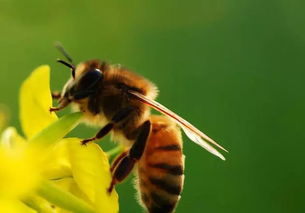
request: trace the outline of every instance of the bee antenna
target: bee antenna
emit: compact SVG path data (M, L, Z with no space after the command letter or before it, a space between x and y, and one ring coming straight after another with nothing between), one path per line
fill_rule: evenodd
M75 66L72 64L61 59L57 59L57 63L58 62L70 68L72 72L72 76L74 80L75 78Z
M55 45L55 46L59 51L60 52L61 52L68 61L68 62L65 61L61 59L57 59L57 63L58 62L70 68L72 72L72 76L75 80L75 65L73 65L73 60L72 58L68 53L61 43L57 41L54 45Z
M56 43L55 41L55 45L54 43L55 47L59 50L59 53L60 51L62 55L63 54L68 61L72 64L73 63L73 59L72 58L68 53L61 43L57 41Z

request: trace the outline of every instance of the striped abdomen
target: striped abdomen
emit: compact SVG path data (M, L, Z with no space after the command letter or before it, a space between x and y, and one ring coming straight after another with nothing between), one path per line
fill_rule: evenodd
M148 142L147 143L144 153L138 163L138 183L140 194L140 199L150 213L168 213L173 212L179 199L183 187L184 177L184 156L182 152L182 141L180 129L169 119L163 116L155 116L151 116L152 126L152 131Z

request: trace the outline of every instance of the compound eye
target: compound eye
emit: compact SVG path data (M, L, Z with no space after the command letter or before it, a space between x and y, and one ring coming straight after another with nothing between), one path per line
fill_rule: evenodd
M70 88L69 93L75 100L79 100L90 96L97 92L98 87L100 84L103 78L103 74L100 70L96 69L93 69L83 74L77 82Z
M78 85L79 89L86 89L86 90L95 88L97 86L98 82L102 80L103 78L103 73L98 69L94 69L85 73L80 79Z

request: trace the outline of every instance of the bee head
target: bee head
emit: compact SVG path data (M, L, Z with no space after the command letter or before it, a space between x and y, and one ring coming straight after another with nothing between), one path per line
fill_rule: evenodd
M98 60L92 60L81 64L76 67L73 63L72 57L71 57L60 43L56 41L55 46L63 55L67 60L67 61L61 59L57 59L57 63L58 62L70 68L72 77L68 81L65 85L62 91L61 98L60 102L67 103L75 100L79 100L90 96L94 94L98 89L102 82L104 76L103 71L107 68L107 64Z
M95 66L88 66L87 62L79 65L74 69L70 67L72 72L72 76L68 81L64 87L62 91L62 96L70 101L83 99L88 97L96 93L101 85L103 80L104 74L102 70L99 67Z

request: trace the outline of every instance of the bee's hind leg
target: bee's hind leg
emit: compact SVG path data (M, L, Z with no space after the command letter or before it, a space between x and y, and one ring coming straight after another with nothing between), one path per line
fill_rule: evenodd
M128 151L124 151L126 152L123 152L116 157L113 161L111 165L110 171L113 172L114 170L122 159L126 156L128 155Z
M136 162L140 159L143 154L151 129L151 122L148 120L142 124L139 130L139 133L134 144L126 154L123 153L120 161L115 163L117 164L112 167L113 173L113 175L111 183L107 190L110 194L113 189L115 185L116 184L124 180L129 174L132 170Z

